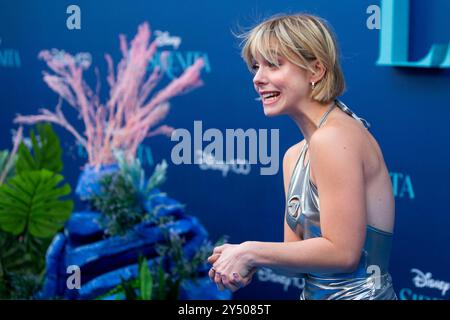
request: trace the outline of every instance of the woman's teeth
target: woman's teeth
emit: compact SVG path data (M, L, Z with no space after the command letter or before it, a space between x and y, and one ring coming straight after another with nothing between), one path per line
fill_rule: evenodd
M263 95L263 98L265 102L271 102L276 100L280 94L279 92L274 92L272 93L268 93Z

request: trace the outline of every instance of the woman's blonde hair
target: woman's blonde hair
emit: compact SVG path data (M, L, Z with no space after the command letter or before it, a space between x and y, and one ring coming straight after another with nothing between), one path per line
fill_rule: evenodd
M325 20L316 16L307 14L296 14L292 15L279 15L269 18L246 32L237 36L243 40L241 55L251 71L255 58L258 54L268 62L278 66L278 56L284 57L292 63L306 70L313 72L310 62L317 60L321 62L326 69L324 76L312 89L311 98L322 103L328 103L343 93L345 89L345 81L339 61L339 51L336 40L331 28Z

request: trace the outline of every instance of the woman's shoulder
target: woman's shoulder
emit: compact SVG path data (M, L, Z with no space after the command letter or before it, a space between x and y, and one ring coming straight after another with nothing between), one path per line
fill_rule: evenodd
M309 148L311 167L311 175L315 181L317 170L325 168L333 171L337 170L346 175L348 174L345 168L354 168L357 166L364 167L368 131L363 125L359 123L356 119L344 115L334 117L327 120L325 125L316 130L311 137L309 144Z
M327 120L324 125L316 130L312 135L310 141L310 149L320 147L345 146L350 147L354 151L361 150L367 138L368 131L367 130L362 123L342 112L335 115Z
M285 178L289 178L289 177L285 175L289 175L292 172L296 162L305 143L304 139L299 142L293 145L289 148L286 151L283 158L283 171Z
M284 155L283 160L283 164L288 164L293 161L297 160L298 157L301 151L301 149L304 145L305 144L305 140L304 139L299 142L293 145L287 149Z

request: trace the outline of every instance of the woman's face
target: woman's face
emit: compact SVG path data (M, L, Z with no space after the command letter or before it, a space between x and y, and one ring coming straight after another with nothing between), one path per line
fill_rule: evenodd
M292 113L300 102L306 98L309 100L311 88L307 71L295 65L284 58L280 57L278 67L271 64L260 56L255 58L254 64L252 68L255 73L253 80L255 90L260 95L264 110L265 116L272 116Z

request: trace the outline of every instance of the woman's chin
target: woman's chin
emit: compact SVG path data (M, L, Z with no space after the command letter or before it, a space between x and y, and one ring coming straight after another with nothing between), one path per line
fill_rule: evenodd
M271 117L278 116L282 114L277 108L269 107L263 107L263 111L266 117Z

